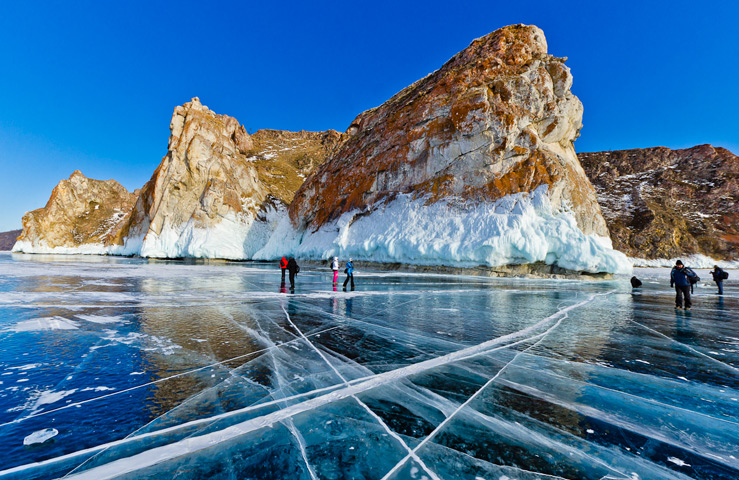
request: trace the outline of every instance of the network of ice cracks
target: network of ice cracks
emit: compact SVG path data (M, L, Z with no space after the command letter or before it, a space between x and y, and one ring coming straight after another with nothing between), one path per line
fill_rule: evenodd
M364 281L377 287L345 293L326 287L327 272L298 276L307 287L290 296L273 286L275 274L261 267L122 263L64 264L59 275L87 278L90 285L113 285L112 279L143 282L139 291L2 292L0 307L37 308L55 302L73 312L98 304L172 310L206 307L222 320L236 325L253 343L251 350L226 359L202 358L200 366L130 388L149 388L193 376L212 382L125 436L0 471L0 478L172 478L176 472L192 472L192 477L241 478L237 472L245 470L256 478L581 478L622 479L729 478L692 475L695 463L716 463L718 472L739 472L736 367L739 328L725 337L733 357L682 341L655 324L618 312L636 300L621 284L560 281L519 281L373 273L364 273ZM637 335L650 338L639 346L647 350L676 350L670 361L734 378L734 383L720 388L687 375L656 375L648 370L616 368L611 359L577 360L577 349L604 348L590 337L602 329L637 329ZM4 327L11 334L56 331L73 334L89 323L104 326L103 342L130 342L166 361L186 350L175 344L176 335L142 338L118 335L111 327L126 321L127 315L78 314L16 321ZM99 392L83 400L61 403L68 389L40 400L0 429L49 419L73 410L115 401L121 390ZM661 453L650 456L604 439L615 430L660 446ZM51 273L44 261L7 266L5 275L29 278ZM633 367L656 363L665 352L635 352L624 360ZM580 421L526 414L538 402ZM669 290L659 290L661 271L645 273L645 284L670 303ZM494 319L507 324L490 336L478 336L462 330L480 328ZM426 302L437 304L420 312L434 312L439 318L426 324L408 313ZM489 295L484 307L498 309L495 316L469 300ZM248 311L250 322L240 322L236 313ZM688 406L690 398L699 398L705 403ZM485 457L485 451L497 449L497 457Z

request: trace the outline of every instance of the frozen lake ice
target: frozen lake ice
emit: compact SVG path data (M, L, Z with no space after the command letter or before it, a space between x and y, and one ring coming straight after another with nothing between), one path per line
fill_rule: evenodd
M703 269L691 312L675 311L668 269L636 269L644 287L633 292L626 278L596 282L415 274L358 270L355 292L333 291L329 268L303 266L294 295L281 288L277 265L252 263L152 261L129 258L0 254L0 478L351 479L724 479L739 479L739 294L733 270L722 299Z

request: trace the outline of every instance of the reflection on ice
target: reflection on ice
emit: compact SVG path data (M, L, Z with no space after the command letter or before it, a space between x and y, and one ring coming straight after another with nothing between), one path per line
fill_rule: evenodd
M46 259L0 255L0 340L5 347L0 358L0 449L6 461L0 478L288 478L681 479L738 479L736 447L739 442L739 320L736 290L716 299L710 286L698 289L692 313L675 315L665 271L639 272L645 287L633 293L626 278L610 282L544 281L358 271L356 292L332 292L330 270L303 268L294 294L279 294L279 271L270 265L215 262L198 264L121 259L92 261L67 257ZM58 432L54 440L23 447L23 441L50 429ZM72 325L74 329L38 327Z

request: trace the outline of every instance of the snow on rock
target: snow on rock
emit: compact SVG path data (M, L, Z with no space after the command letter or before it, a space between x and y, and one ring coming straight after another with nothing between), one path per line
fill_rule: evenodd
M729 261L739 259L739 157L726 149L709 145L701 145L686 149L673 150L661 147L604 152L579 153L578 157L594 186L615 247L630 256L657 259L678 258L693 254Z
M40 444L45 442L59 434L58 430L54 428L49 428L37 431L36 431L25 437L22 443L27 446L29 445Z
M288 219L283 219L265 247L255 254L254 259L274 259L286 254L312 259L326 259L334 256L379 262L472 267L480 265L495 266L541 262L577 271L621 273L631 273L631 264L623 254L613 250L607 238L582 233L570 211L554 212L550 203L545 185L532 192L509 195L494 202L456 202L450 199L429 204L422 198L414 199L412 195L400 195L370 211L355 211L346 213L315 231L303 233L293 228Z

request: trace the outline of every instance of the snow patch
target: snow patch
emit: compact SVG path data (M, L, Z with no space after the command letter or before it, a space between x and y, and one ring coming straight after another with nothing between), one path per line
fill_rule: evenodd
M681 259L684 264L692 268L698 268L711 269L716 265L723 269L734 269L739 268L739 259L730 261L716 260L701 254L695 254L678 258L666 259L651 259L629 258L635 267L671 267L675 265L676 260Z
M679 466L687 466L687 467L691 466L691 465L676 457L669 457L667 460Z

